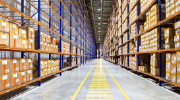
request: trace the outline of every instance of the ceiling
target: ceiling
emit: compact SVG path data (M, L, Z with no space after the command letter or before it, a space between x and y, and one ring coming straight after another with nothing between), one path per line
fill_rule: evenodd
M112 7L112 5L114 0L87 0L87 3L90 17L92 26L93 28L94 33L95 37L96 44L97 43L103 43L105 34L106 34L106 30L108 22L109 16L110 18L110 14Z

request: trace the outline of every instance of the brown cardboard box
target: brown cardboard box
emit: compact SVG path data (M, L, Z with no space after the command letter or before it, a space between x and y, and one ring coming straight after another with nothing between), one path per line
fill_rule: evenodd
M166 72L166 80L171 81L171 74L168 72Z
M180 74L180 62L178 60L177 65L177 73Z
M7 66L7 59L0 59L0 75L2 75L6 74L10 72L10 66ZM4 74L4 72L5 72L5 73Z
M170 72L169 73L171 72L171 62L170 61L166 61L166 72Z
M5 21L1 19L0 20L0 30L2 31L9 32L9 22Z
M24 39L20 38L19 41L19 48L23 48L27 49L28 45L27 44L27 39Z
M177 82L177 78L176 74L171 74L171 82L176 83Z
M40 50L44 51L44 42L40 42ZM38 42L36 42L35 45L35 49L38 50Z
M18 71L17 73L13 73L13 75L11 72L11 74L10 78L11 76L10 80L11 82L10 83L11 87L21 84L20 81L20 75Z
M48 60L44 60L43 64L44 62L44 67L47 68L47 66Z
M26 71L27 67L26 65L29 65L25 63L27 63L25 59L23 58L19 59L18 58L19 64L19 71L21 72Z
M45 32L44 37L44 42L47 43L47 34Z
M164 30L164 34L165 38L172 37L176 36L175 35L175 33L174 28L167 28Z
M51 60L48 60L47 62L47 66L48 68L51 67Z
M26 70L31 70L32 68L32 59L30 58L26 58L25 61Z
M56 65L56 71L59 71L60 70L58 65L57 67Z
M40 61L41 65L41 69L44 69L45 67L44 60L42 60ZM38 66L38 63L37 64Z
M148 69L148 67L146 66L139 66L140 71L144 72L146 72L144 73L149 72Z
M34 50L34 40L29 38L28 39L28 49L30 49Z
M155 68L153 67L151 71L152 71L151 74L155 76L159 76L159 68Z
M10 33L10 44L9 42L10 46L10 47L14 47L19 48L19 35L15 35L14 33Z
M46 33L41 32L40 35L40 42L44 42L44 34ZM36 36L35 41L39 40L38 39L38 31L35 31L35 38Z
M51 67L51 73L55 72L54 71L54 67Z
M43 69L43 72L44 76L47 75L47 68Z
M10 24L10 33L12 33L16 35L20 34L18 32L19 30L18 25L11 23Z
M51 72L51 67L47 68L47 74L50 74Z
M166 61L171 61L171 53L166 53Z
M180 85L180 74L177 74L177 84Z
M27 74L26 77L27 81L31 81L32 79L32 70L27 70Z
M47 51L47 43L44 42L44 51Z
M50 44L47 43L47 51L50 52Z
M165 49L170 49L175 47L174 43L168 43L170 44L165 44Z
M12 74L18 72L19 72L19 61L16 59L7 59L7 66L9 66L9 72Z
M176 64L177 60L176 59L176 54L174 53L172 54L171 55L171 64Z
M7 75L0 75L0 91L4 90L8 88L10 88L10 74L5 74Z
M19 38L26 39L27 39L27 34L26 36L27 33L25 29L19 28Z
M20 83L25 83L27 81L26 76L26 71L21 71L23 72L19 72L20 77L19 80L20 78Z
M49 67L55 66L54 62L55 61L51 60L51 66Z
M26 26L22 27L26 30L27 34L26 33L27 36L26 37L30 39L34 40L34 38L35 30L33 28Z
M175 48L180 48L180 42L176 42L175 44Z
M180 61L180 51L177 51L176 54L177 61Z
M57 39L53 37L51 37L51 43L54 45L56 45Z
M64 62L64 67L70 67L70 63L68 62Z
M9 34L0 32L0 45L5 46L9 46Z
M176 74L177 73L177 69L176 64L174 65L175 64L171 64L171 74Z

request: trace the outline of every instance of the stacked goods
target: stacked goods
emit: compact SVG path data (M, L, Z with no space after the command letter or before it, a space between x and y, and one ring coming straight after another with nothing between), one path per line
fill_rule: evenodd
M83 50L81 50L81 55L83 55Z
M30 59L0 59L0 68L3 70L0 70L0 84L1 82L0 87L0 91L14 86L18 85L22 83L26 83L24 82L32 80L32 60Z
M120 56L121 52L121 47L119 47L118 53Z
M129 16L130 24L131 24L136 20L137 16L137 7L136 5L130 13L130 18Z
M124 10L126 6L126 8L127 8L126 4L127 6L127 2L128 4L127 0L123 0L122 3L122 10Z
M174 40L175 44L175 48L180 48L180 21L176 22L174 25L175 33ZM174 34L173 33L173 35L174 35Z
M127 7L126 7L122 15L122 21L126 20L124 19L127 18Z
M28 45L27 43L28 49L34 49L34 41L35 43L34 39L35 37L34 38L35 30L33 28L29 27L23 27L23 29L25 29L27 33L26 38L27 36Z
M164 31L165 45L165 49L175 48L173 47L175 47L174 42L178 42L178 37L177 36L179 35L175 36L175 32L173 28L166 28Z
M130 0L129 6L130 4L130 9L132 9L134 5L136 5L137 0ZM136 9L136 11L137 11L137 10Z
M53 52L57 53L58 51L57 39L53 37L52 37L49 35L43 32L41 32L40 37L40 50L49 52ZM35 35L37 38L35 38L35 42L36 41L38 40L38 31L35 31ZM39 42L35 43L35 49L38 49L38 43Z
M19 28L19 48L23 48L27 49L28 47L27 43L28 45L27 41L28 43L27 35L27 31L25 29L21 28Z
M154 0L147 0L149 1L145 0L141 0L140 3L141 12L140 10L141 14L143 12L148 8L149 8L149 7ZM164 6L163 5L163 7L164 7Z
M137 32L137 26L136 21L135 23L131 25L130 32L130 39L134 38L136 36Z
M64 62L64 67L71 67L70 64L70 57L67 57L67 62ZM75 66L76 64L76 57L72 57L72 66Z
M120 27L121 23L121 19L120 15L122 14L119 14L118 25L118 29L122 28ZM121 31L119 31L118 36L119 37L121 33Z
M149 32L145 33L146 34L141 35L141 47L140 45L139 49L140 47L139 52L141 52L154 51L159 49L159 34L158 36L159 32L158 34L158 28L156 28L154 29ZM162 36L164 33L163 31ZM163 49L163 44L162 47Z
M137 55L133 56L129 56L129 67L135 70L137 69Z
M80 55L80 49L78 47L77 52L77 54Z
M149 72L148 67L146 66L139 66L139 71L146 73Z
M10 24L10 28L9 33L10 31L10 38L9 36L10 40L9 46L11 47L14 47L19 48L19 31L18 33L19 30L18 25L11 23Z
M72 46L72 54L76 54L76 47L74 46Z
M166 5L166 18L167 18L171 16L172 16L180 11L180 1L178 0L167 0L165 1Z
M180 52L178 51L175 53L167 53L166 56L166 80L170 81L174 83L180 84Z
M62 41L62 53L66 53L69 54L70 52L70 47L69 43L65 42Z
M137 51L137 46L136 42L132 41L130 41L130 51L128 52L132 53L136 53Z
M124 32L127 28L127 19L125 19L125 21L122 25L122 32Z
M127 54L127 44L123 46L123 54Z
M127 32L125 32L123 36L123 43L127 42Z
M59 69L59 60L41 60L40 62L41 70L40 68L41 72L41 77L47 75L58 71ZM33 77L36 78L38 77L38 73L37 68L38 70L37 66L33 66L33 73L34 71ZM36 60L34 60L34 64L37 65L38 65L38 61Z
M118 44L120 47L121 43L121 37L119 37L119 41Z
M123 59L123 65L126 66L127 66L127 56L124 56Z
M155 76L159 76L159 53L154 53L151 55L150 64L151 70L151 74ZM162 65L166 64L165 63L166 54L165 56L165 54L162 54ZM164 71L161 71L163 77L164 75L165 77L165 75ZM165 67L163 67L162 70L165 70Z
M78 56L77 61L78 59L77 64L80 64L80 57L79 58Z

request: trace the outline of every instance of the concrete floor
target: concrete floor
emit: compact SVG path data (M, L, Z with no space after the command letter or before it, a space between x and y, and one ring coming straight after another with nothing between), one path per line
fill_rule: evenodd
M14 100L70 100L82 82L84 81L84 83L80 89L74 100L126 100L125 95L131 100L180 100L180 95L177 94L162 87L160 87L156 84L148 80L134 74L122 68L104 60L99 60L99 64L97 59L90 62L85 65L80 67L65 75L54 79L44 84L40 87L33 89L13 99ZM87 77L85 81L84 79L91 69L92 67L92 71L90 72L88 77ZM118 83L122 89L121 91L117 85L117 84ZM99 91L99 93L95 93L92 91ZM115 83L114 79L118 82L117 83ZM93 67L94 63L96 65ZM103 78L98 78L98 77L102 77ZM100 90L100 89L104 89L105 90ZM110 75L111 72L112 76ZM124 91L124 93L121 92ZM113 76L114 80L112 77Z

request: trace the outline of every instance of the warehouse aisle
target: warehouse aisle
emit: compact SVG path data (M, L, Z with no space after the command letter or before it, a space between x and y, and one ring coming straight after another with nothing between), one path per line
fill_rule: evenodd
M166 100L178 100L180 97L179 95L161 87L155 84L128 71L104 60L98 60L98 59L90 62L85 65L80 67L65 75L61 77L56 78L49 82L43 85L17 97L13 99L16 100L67 100L130 100Z

